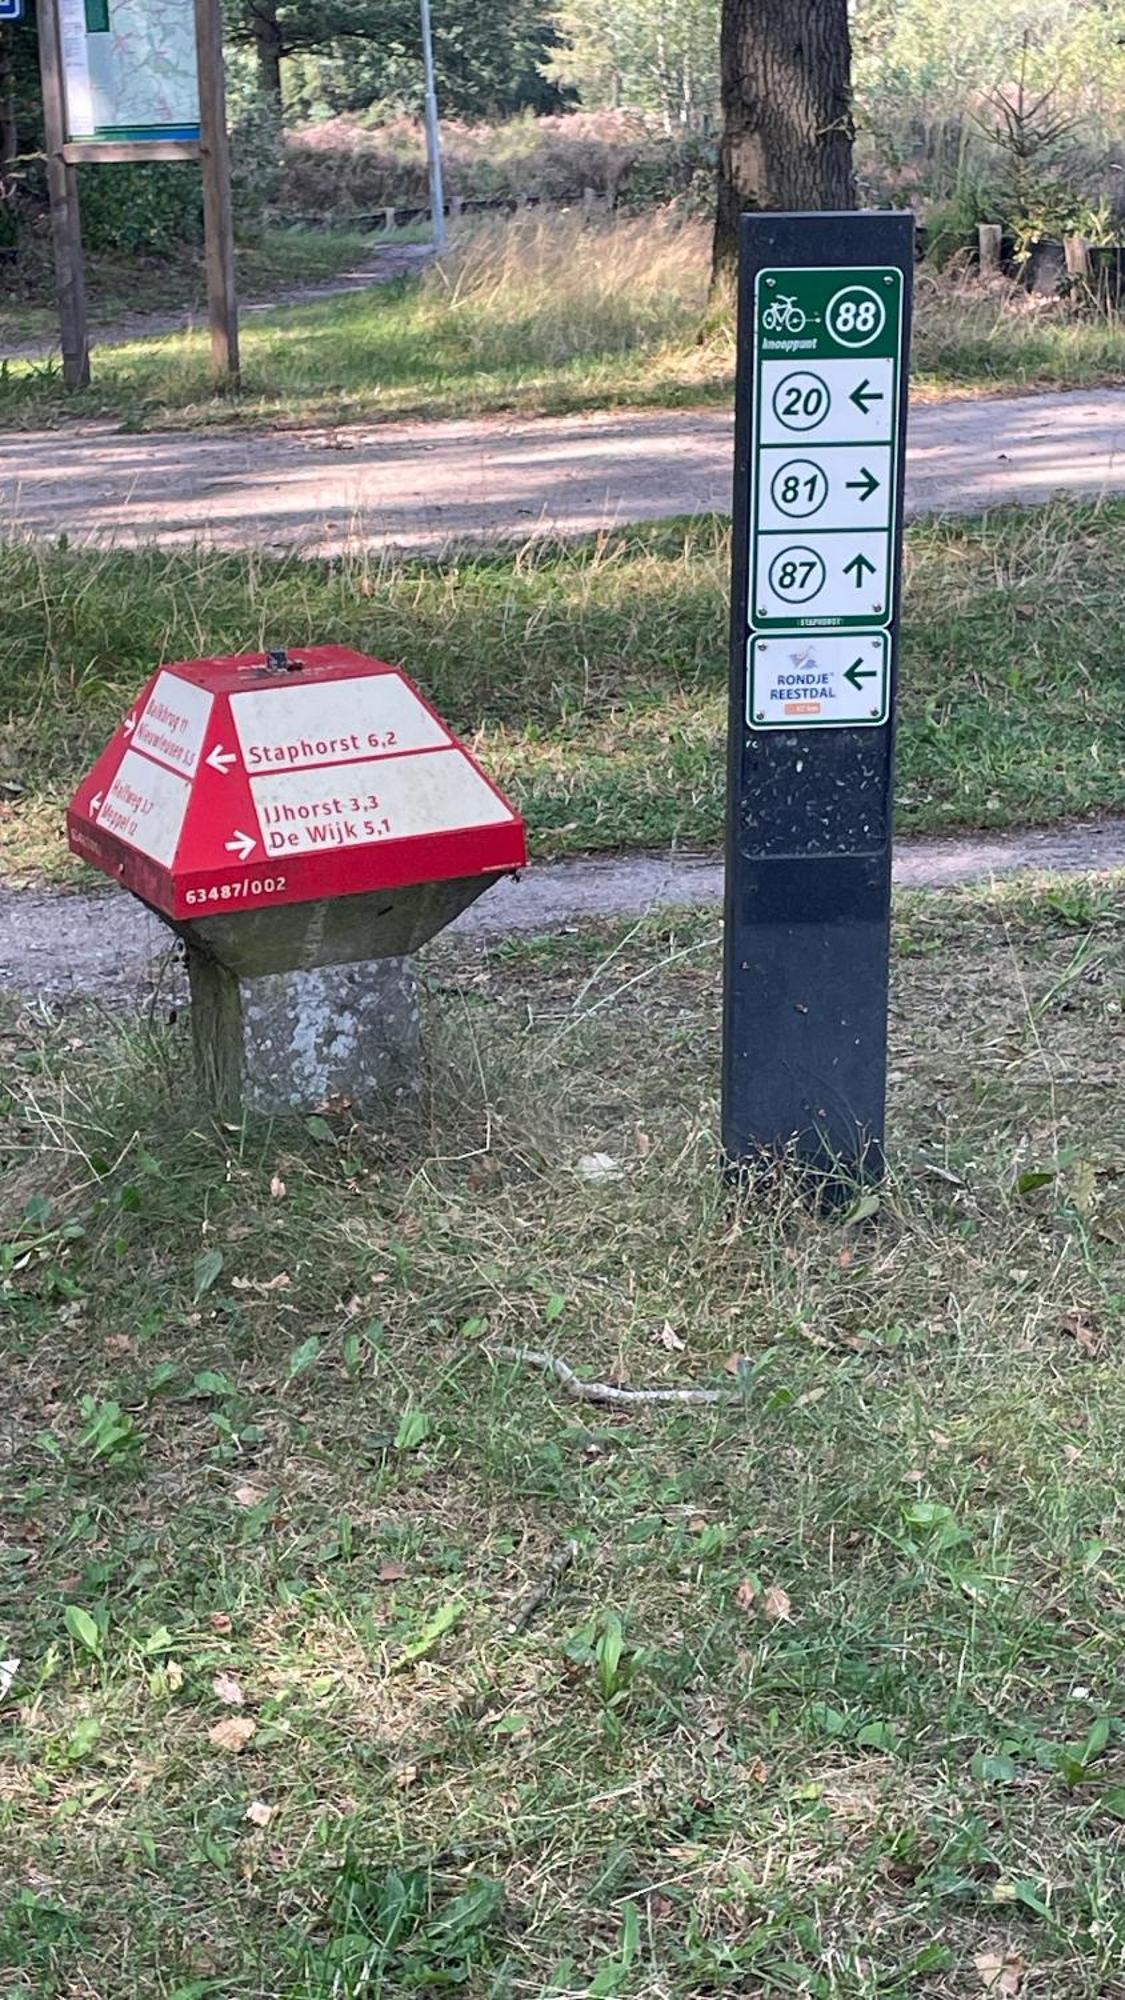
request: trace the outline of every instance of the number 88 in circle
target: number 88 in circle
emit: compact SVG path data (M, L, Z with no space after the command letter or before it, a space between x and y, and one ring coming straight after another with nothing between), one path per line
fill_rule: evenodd
M882 333L886 320L885 302L877 293L865 286L853 285L836 292L827 305L825 320L827 331L837 343L851 349L866 347Z

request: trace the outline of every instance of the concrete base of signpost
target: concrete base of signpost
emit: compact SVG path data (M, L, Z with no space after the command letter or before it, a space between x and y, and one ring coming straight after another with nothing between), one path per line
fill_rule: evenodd
M362 1110L390 1109L418 1094L424 1072L417 976L412 957L398 957L241 979L189 944L186 954L192 1005L192 1029L199 1083L210 1108L220 1117L236 1123L246 1111L278 1116L314 1111L333 1098L344 1098Z

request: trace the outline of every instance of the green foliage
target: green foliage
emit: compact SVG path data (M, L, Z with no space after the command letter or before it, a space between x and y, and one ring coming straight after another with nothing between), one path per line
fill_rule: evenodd
M193 162L125 163L80 166L78 178L84 244L92 250L116 250L137 258L159 257L202 241L202 186L199 166Z
M714 127L719 111L720 0L622 0L609 10L596 0L566 0L559 17L563 44L552 65L552 73L577 90L583 105L593 108L625 104L658 114L668 132L677 127L707 135Z
M286 106L291 115L324 117L382 104L416 112L422 105L422 66L419 15L415 0L282 0L275 6L268 0L241 0L230 18L234 41L253 48L269 23L272 42L283 62L282 80ZM565 94L543 72L555 40L554 12L547 0L446 0L432 15L438 100L445 115L479 118L510 114L524 109L547 112L561 108Z
M1002 154L1013 138L1000 99L1015 105L1022 85L1026 107L1046 98L1030 129L1034 140L1048 124L1058 125L1055 141L1067 136L1068 183L1096 201L1100 192L1122 193L1114 167L1125 130L1125 49L1118 8L1068 0L993 0L985 7L972 0L859 0L853 27L853 72L860 128L859 160L865 180L882 194L946 202L967 170L977 182L994 188L993 220L1009 220L1029 206L1034 189L1015 190ZM1041 156L1035 178L1040 179L1048 161ZM992 136L998 125L1004 143L998 148Z
M303 1970L307 1984L301 1989L313 2000L355 2000L380 1993L428 1993L465 1984L475 1966L487 1958L489 1933L503 1907L503 1887L496 1881L476 1878L457 1894L444 1895L427 1870L418 1869L373 1875L368 1864L354 1855L344 1865L332 1903L332 1936L326 1947L306 1958Z

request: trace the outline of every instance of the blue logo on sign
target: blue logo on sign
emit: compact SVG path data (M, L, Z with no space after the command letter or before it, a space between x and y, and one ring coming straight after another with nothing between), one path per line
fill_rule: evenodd
M24 0L0 0L0 21L14 21L22 18Z

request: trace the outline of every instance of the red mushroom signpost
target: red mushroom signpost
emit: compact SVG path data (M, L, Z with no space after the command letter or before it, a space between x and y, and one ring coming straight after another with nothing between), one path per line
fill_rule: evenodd
M197 1054L209 1096L226 1112L240 1106L254 1065L240 982L371 960L403 960L502 875L527 863L526 832L521 819L403 672L337 646L302 651L200 660L160 668L71 801L67 834L75 852L129 889L173 926L186 943ZM285 1003L300 1012L297 989L289 988Z

